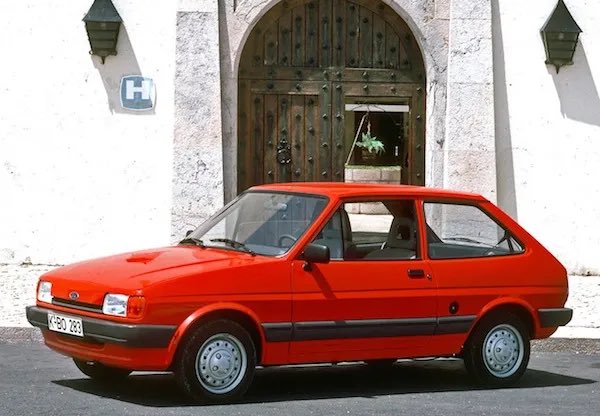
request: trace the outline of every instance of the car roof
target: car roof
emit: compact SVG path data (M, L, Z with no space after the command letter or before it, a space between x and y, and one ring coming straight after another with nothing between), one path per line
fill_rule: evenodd
M330 182L295 182L293 183L282 183L261 185L250 188L253 191L264 191L266 190L284 192L295 192L337 197L342 198L368 196L378 195L379 196L393 196L439 198L462 199L468 200L487 201L480 194L443 189L420 186L385 184Z

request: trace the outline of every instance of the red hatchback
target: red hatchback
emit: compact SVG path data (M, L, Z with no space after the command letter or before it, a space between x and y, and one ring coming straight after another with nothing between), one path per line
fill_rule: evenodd
M183 390L194 399L209 401L229 401L242 395L250 385L256 366L325 362L362 361L372 365L391 365L398 358L431 357L463 357L467 370L481 383L502 386L512 384L523 375L529 361L530 339L547 337L571 320L572 310L563 307L568 295L567 271L546 249L506 214L479 195L420 187L326 183L297 183L254 187L241 195L185 238L178 245L96 259L59 268L40 277L36 306L27 307L28 322L41 328L47 346L72 358L84 374L101 381L125 378L133 370L173 371Z

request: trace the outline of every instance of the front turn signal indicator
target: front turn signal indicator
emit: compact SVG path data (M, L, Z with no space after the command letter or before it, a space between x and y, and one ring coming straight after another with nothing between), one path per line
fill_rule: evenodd
M141 318L144 312L146 304L146 299L142 296L130 296L127 303L127 318Z

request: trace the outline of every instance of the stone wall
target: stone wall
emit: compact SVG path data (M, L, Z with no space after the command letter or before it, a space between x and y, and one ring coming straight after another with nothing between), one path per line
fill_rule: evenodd
M182 238L187 230L194 229L223 205L224 195L223 185L224 165L222 138L221 99L221 72L219 56L219 22L217 2L207 0L179 1L177 17L175 91L175 110L172 223L171 234L173 239Z

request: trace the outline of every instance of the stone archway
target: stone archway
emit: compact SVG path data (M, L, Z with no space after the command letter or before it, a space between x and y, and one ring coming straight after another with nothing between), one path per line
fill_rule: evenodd
M404 108L402 133L395 151L403 168L401 183L425 184L425 71L421 52L408 26L388 5L379 0L291 0L278 3L255 25L245 44L240 62L238 85L238 135L237 158L238 192L259 183L298 181L344 181L344 168L358 123L355 113L358 104L382 108Z

